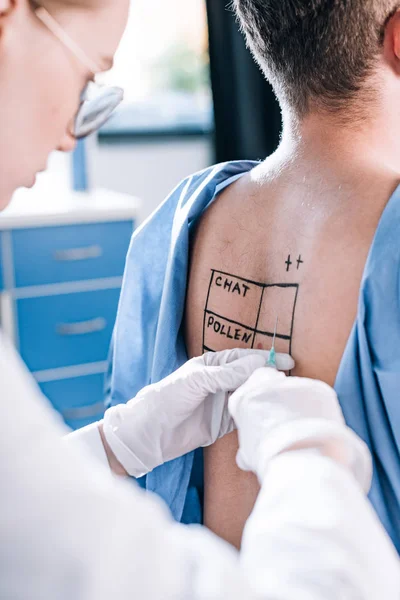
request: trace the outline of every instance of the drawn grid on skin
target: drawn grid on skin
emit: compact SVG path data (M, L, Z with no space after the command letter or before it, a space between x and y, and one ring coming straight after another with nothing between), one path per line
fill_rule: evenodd
M277 333L276 338L289 341L290 353L292 352L292 340L294 325L295 312L299 288L299 284L289 284L285 283L275 284L264 284L225 272L213 269L212 268L206 303L204 311L203 328L203 351L215 351L205 344L206 326L207 315L213 315L222 319L228 322L234 323L247 330L253 332L251 348L254 348L255 339L257 334L267 336L272 338L274 334L272 331L264 331L258 330L258 324L265 290L269 288L273 288L290 289L295 290L295 294L291 318L290 331L290 335L284 335ZM213 282L214 282L216 273L220 275L224 275L233 279L238 280L262 289L261 297L257 313L257 317L254 327L250 327L244 323L234 320L223 315L218 314L214 311L209 310L208 306Z

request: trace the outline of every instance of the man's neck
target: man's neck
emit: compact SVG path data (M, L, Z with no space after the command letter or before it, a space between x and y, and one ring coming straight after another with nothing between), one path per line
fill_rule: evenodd
M285 185L294 184L298 186L300 182L310 188L321 192L337 190L337 199L357 196L368 202L369 197L374 204L380 196L383 201L390 196L400 183L400 145L396 156L397 150L388 138L387 127L383 127L378 121L369 121L357 126L338 124L332 117L320 116L311 116L299 123L288 117L284 117L284 127L281 143L276 153L267 159L260 171L260 177L267 179L271 182L285 179Z

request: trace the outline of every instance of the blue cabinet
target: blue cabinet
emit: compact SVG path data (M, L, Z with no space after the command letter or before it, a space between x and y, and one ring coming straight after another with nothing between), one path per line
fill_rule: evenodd
M19 349L29 369L34 372L102 361L106 359L116 315L120 289L111 289L87 291L20 299L16 301L16 309L19 338Z
M48 212L41 209L36 213L34 203L16 212L5 211L0 217L0 323L6 334L12 338L22 357L46 396L71 428L75 429L101 418L104 411L103 383L109 346L117 310L126 256L137 216L139 203L136 199L110 192L109 197L102 191L100 201L96 203L96 195L71 193L70 206L51 205Z
M12 232L12 250L14 258L16 287L41 285L118 276L122 276L127 249L132 233L132 222L103 223L76 225L75 227L67 226L42 227L34 229L20 229Z
M103 390L104 377L103 373L97 374L70 378L59 380L44 382L39 385L45 395L59 412L66 422L73 430L101 419L104 413Z

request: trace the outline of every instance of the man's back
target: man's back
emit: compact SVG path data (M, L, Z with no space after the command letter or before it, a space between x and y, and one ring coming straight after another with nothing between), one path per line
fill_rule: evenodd
M381 223L365 272L355 329L345 346L356 314L361 277L380 215L400 181L400 110L400 11L395 0L356 0L347 3L322 0L233 0L232 4L256 60L274 88L282 109L283 133L278 154L221 192L227 182L252 166L247 161L216 166L186 179L135 236L131 244L115 333L111 397L113 402L125 402L145 384L162 379L186 359L186 347L191 355L230 346L270 347L277 316L279 320L277 349L290 349L297 361L296 373L320 378L333 384L346 345L336 386L348 423L362 435L374 454L375 474L371 498L382 520L400 549L400 434L400 413L397 403L400 335L399 253L400 193L395 194ZM205 522L213 529L239 546L243 522L257 495L257 483L235 469L235 436L205 451ZM167 464L147 476L145 486L167 500L176 519L197 522L202 519L192 454ZM194 222L219 190L220 196L201 221L194 241L186 310L186 346L183 339L181 323L186 286L188 243Z
M332 386L356 315L359 287L368 252L381 214L395 186L386 179L366 177L358 190L351 175L347 180L345 173L324 172L324 161L316 161L314 170L311 162L299 161L289 166L281 164L278 156L267 161L226 189L205 214L198 228L192 250L191 268L186 307L186 339L190 355L199 355L202 351L236 347L270 348L277 318L277 351L290 351L297 362L294 374L322 379ZM236 433L205 450L205 524L234 545L239 546L244 523L252 509L258 492L258 483L253 476L239 471L235 463L237 444Z

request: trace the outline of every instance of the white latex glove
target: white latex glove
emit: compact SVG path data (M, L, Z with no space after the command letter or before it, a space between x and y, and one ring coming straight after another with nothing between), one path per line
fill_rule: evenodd
M346 425L336 394L332 388L323 382L304 378L288 377L270 368L263 368L255 371L248 381L233 394L229 401L229 409L238 428L239 444L237 463L241 469L256 472L261 482L264 477L270 460L285 451L303 448L315 449L351 469L356 478L365 491L369 491L372 474L372 466L369 452L365 444Z
M263 351L235 349L216 353L209 353L189 361L177 371L158 383L149 386L140 391L136 397L127 403L113 407L106 411L103 426L103 433L107 442L118 461L131 476L139 477L149 472L159 465L186 454L197 448L210 445L235 428L227 407L228 401L228 392L232 392L245 382L254 371L264 365L269 356L268 352ZM288 355L278 355L277 360L278 367L287 370L293 369L294 361Z

